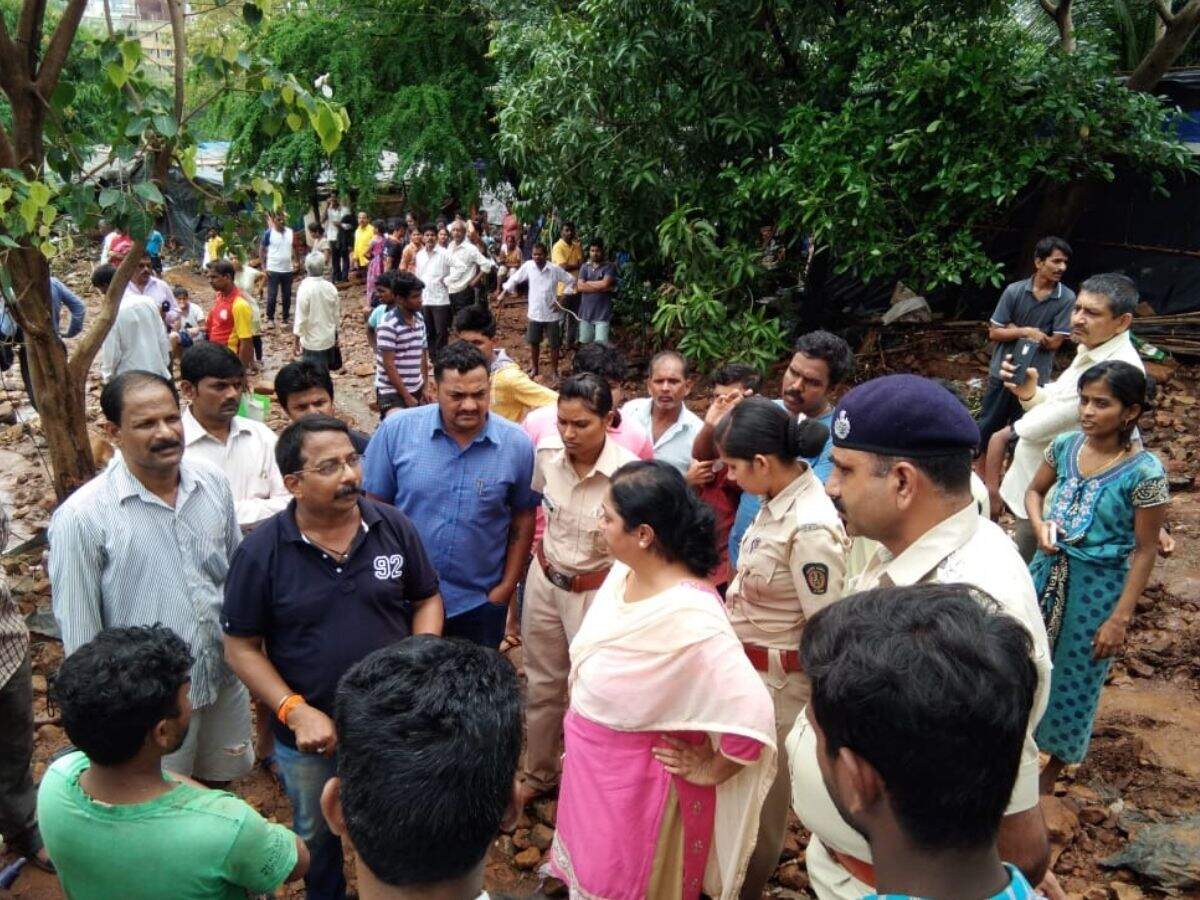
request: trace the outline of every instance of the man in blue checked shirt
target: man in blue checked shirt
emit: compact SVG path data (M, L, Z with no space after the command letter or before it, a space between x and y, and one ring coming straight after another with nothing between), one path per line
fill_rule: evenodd
M997 835L1016 780L1038 675L1030 656L1031 640L1025 628L978 589L962 584L926 584L876 589L848 597L819 611L806 623L800 649L804 669L811 681L811 701L786 742L794 760L801 733L809 727L815 732L819 773L839 814L870 843L872 863L863 862L828 847L848 873L872 888L869 900L923 897L940 900L1024 900L1036 895L1020 869L1004 861ZM811 792L794 779L794 806L812 802Z
M541 498L531 487L534 457L532 443L519 427L489 412L490 382L488 362L478 349L460 340L441 351L433 364L437 404L399 410L386 418L373 435L364 460L364 489L371 497L397 506L415 524L439 577L446 618L443 636L463 638L496 649L503 638L508 607L531 553L535 510Z

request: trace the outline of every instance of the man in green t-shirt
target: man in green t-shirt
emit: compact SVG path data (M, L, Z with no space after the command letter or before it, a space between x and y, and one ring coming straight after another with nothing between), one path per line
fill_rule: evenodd
M161 760L183 744L190 720L189 673L193 661L185 643L169 628L159 626L106 629L63 661L52 692L68 737L78 749L56 760L45 773L38 794L38 813L44 841L70 900L158 900L162 898L244 898L247 893L270 893L284 882L302 878L309 864L306 846L285 826L269 823L243 801L226 792L208 789L186 777L162 771Z

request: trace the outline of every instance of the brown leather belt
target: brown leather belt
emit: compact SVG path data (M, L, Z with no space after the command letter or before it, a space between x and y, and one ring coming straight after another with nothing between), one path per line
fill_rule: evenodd
M839 851L833 848L826 846L833 858L848 872L855 878L874 889L876 885L876 875L874 865Z
M562 590L575 593L582 593L598 589L603 583L611 568L606 566L603 570L576 575L571 575L553 568L546 558L540 541L535 550L536 558L548 581L556 587Z
M770 649L750 644L743 643L743 648L747 656L756 670L762 672L768 672L770 668ZM784 672L803 672L803 668L798 651L791 650L779 651Z

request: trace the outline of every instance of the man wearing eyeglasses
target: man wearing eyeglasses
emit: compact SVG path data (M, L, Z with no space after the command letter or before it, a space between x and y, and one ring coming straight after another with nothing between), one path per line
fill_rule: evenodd
M242 542L231 563L221 616L227 662L255 696L272 710L276 760L293 808L293 828L308 846L312 861L305 882L310 900L345 897L341 841L330 832L318 805L325 782L336 773L337 736L332 720L336 687L343 673L369 653L414 634L442 634L443 610L437 575L412 523L400 510L362 496L360 460L344 423L326 415L310 415L293 422L281 435L275 449L276 460L292 500L289 507L261 524Z

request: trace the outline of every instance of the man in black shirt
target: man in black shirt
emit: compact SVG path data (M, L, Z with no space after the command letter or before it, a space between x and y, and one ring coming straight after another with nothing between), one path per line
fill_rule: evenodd
M321 815L319 801L324 784L336 771L337 736L332 719L335 689L343 673L369 653L413 634L441 634L443 611L436 573L410 520L396 509L362 497L359 459L344 423L325 415L308 415L291 424L277 441L276 458L293 501L288 508L259 525L240 545L230 565L221 617L228 663L256 697L275 711L276 758L293 811L294 829L309 847L312 863L305 880L309 900L339 900L346 895L341 844Z

